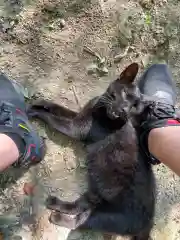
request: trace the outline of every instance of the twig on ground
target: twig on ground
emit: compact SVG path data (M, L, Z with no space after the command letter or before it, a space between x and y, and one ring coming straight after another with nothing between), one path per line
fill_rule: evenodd
M87 46L85 46L83 50L88 53L91 54L91 55L97 57L100 61L101 59L100 55L92 50Z
M127 55L128 52L130 47L128 46L127 46L124 52L124 53L119 54L114 57L114 61L117 62L118 62Z
M76 102L79 107L80 111L82 109L79 99L77 95L77 93L75 87L76 86L72 86L72 91L73 91Z

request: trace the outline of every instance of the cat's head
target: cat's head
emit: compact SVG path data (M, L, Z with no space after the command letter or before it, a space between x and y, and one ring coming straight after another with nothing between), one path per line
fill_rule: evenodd
M132 107L135 107L136 105L139 101L140 97L140 93L139 88L135 85L134 81L136 76L138 72L138 65L137 63L133 63L127 67L120 75L120 77L110 84L107 90L103 96L102 97L103 100L105 104L107 114L110 119L115 119L119 118L123 119L127 119Z

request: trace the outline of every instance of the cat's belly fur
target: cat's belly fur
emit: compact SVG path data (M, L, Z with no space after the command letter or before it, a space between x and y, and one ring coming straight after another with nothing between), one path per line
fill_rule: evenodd
M132 184L113 201L114 202L109 203L105 201L100 205L90 217L86 223L81 228L92 228L93 230L102 231L106 230L108 232L114 233L118 234L123 235L123 226L124 228L124 234L131 233L135 233L148 227L153 222L155 199L155 182L153 173L150 165L143 160L141 155L139 153L139 160ZM91 184L93 184L93 178L92 180Z

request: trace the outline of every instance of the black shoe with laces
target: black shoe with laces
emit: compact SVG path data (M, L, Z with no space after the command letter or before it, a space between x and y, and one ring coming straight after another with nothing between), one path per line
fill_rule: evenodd
M12 135L19 138L23 143L24 148L20 152L20 156L14 166L21 166L26 167L30 166L39 162L44 158L45 152L45 146L43 140L37 134L30 123L26 114L26 108L25 104L24 97L20 92L17 83L8 79L4 74L0 74L0 133L8 134L11 138Z
M140 89L141 93L145 94L156 100L155 103L149 106L146 111L145 116L138 130L140 149L142 152L151 164L158 164L161 162L151 154L148 149L148 136L150 131L155 128L159 128L168 126L172 125L176 126L180 124L180 122L176 114L175 108L176 94L176 90L175 85L173 81L172 76L166 64L155 64L150 67L145 72L140 79L138 84Z

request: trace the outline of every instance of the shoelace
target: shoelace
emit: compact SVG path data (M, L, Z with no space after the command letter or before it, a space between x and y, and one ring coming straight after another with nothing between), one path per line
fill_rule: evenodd
M0 124L9 124L11 120L11 112L9 108L8 110L8 108L3 102L0 106Z

